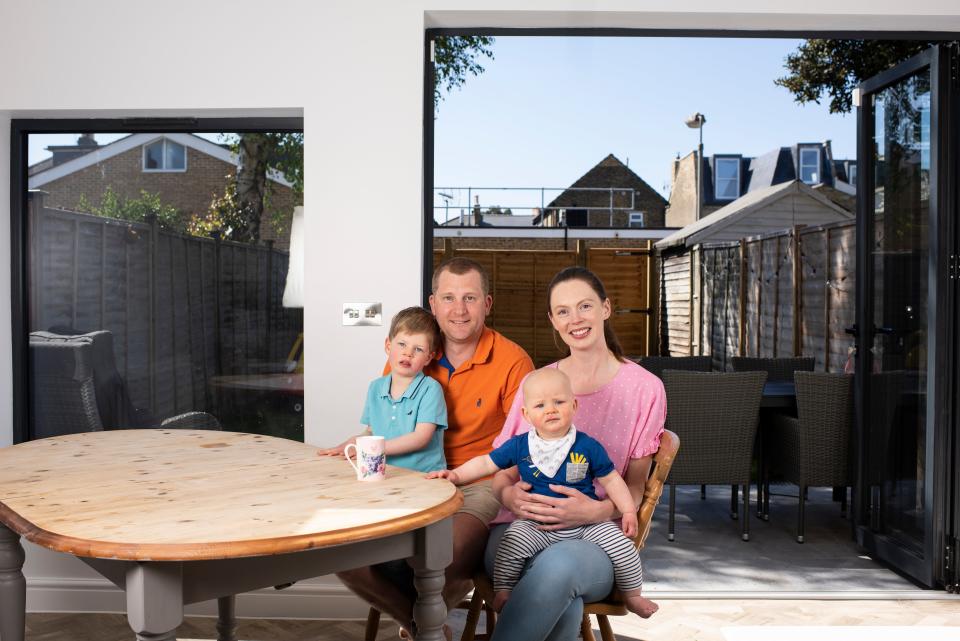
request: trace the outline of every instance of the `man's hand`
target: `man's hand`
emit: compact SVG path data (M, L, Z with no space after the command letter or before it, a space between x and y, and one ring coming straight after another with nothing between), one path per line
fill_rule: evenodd
M317 454L319 456L335 456L344 455L344 450L347 445L351 444L355 444L357 436L356 438L355 436L348 439L336 446L331 448L324 448L318 449Z
M638 527L638 520L635 513L627 513L622 516L622 521L621 525L623 533L629 538L633 538L637 535Z
M449 480L452 484L459 485L459 476L452 470L438 470L427 473L426 478L428 479L441 478Z

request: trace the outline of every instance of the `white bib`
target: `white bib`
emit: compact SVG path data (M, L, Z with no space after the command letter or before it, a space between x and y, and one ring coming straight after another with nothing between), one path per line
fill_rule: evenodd
M563 463L574 442L576 435L576 429L572 424L566 435L560 439L546 440L542 438L532 428L528 433L528 446L533 464L543 473L548 476L553 477Z

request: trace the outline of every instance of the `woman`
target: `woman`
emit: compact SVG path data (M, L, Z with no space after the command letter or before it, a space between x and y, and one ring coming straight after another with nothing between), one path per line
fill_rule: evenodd
M580 407L574 420L577 428L601 442L628 486L638 506L664 426L666 407L665 393L659 379L626 358L610 325L611 305L601 281L593 272L581 267L570 267L558 273L548 287L548 318L569 350L569 356L547 367L556 367L569 376ZM530 561L501 614L493 636L494 641L571 641L579 635L584 603L604 599L613 587L613 569L608 557L597 545L579 539L553 544ZM520 482L515 469L497 473L493 486L505 508L493 523L485 561L490 575L499 538L514 515L543 522L547 529L561 529L618 517L610 500L595 501L574 490L558 486L550 487L567 498L552 498L527 492L530 486ZM494 447L530 428L521 417L522 390L517 393L501 434L495 440Z

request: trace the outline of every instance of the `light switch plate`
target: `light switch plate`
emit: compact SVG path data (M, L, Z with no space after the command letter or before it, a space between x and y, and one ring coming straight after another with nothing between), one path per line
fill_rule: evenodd
M348 326L382 326L382 303L376 302L365 302L363 303L343 303L343 325Z

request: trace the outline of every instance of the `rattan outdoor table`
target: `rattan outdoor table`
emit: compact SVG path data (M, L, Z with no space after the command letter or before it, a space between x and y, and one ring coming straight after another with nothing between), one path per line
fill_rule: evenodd
M413 567L419 597L414 611L421 639L442 640L444 571L452 556L452 515L462 502L461 494L449 482L425 479L423 474L390 467L385 481L359 482L344 459L316 456L316 447L268 436L228 432L154 429L93 432L38 440L0 450L0 635L3 641L24 640L25 581L22 572L24 553L20 537L49 549L77 556L126 592L128 622L140 641L172 641L186 604L218 598L221 606L220 639L234 639L232 595L388 560L409 558Z

